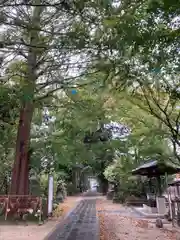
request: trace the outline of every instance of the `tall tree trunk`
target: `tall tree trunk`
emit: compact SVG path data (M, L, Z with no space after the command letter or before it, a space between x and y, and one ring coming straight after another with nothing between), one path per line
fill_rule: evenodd
M105 178L103 174L99 175L100 184L101 188L101 191L103 195L106 195L108 191L108 180L106 179Z
M24 195L28 194L29 190L29 147L31 124L34 108L34 94L36 85L36 81L38 77L37 75L38 61L38 56L40 57L41 54L43 54L43 50L41 53L37 50L37 46L40 40L39 36L40 34L40 20L43 9L40 5L42 0L33 0L31 3L35 5L32 12L31 21L31 28L26 30L28 31L26 38L29 39L27 59L27 73L25 79L25 84L23 90L24 98L20 112L20 116L17 136L16 145L16 151L13 171L12 174L10 194Z
M5 192L6 196L8 193L8 189L9 185L8 184L8 179L6 175L5 178Z
M30 103L27 103L22 107L20 111L20 115L16 145L16 152L13 170L12 175L11 185L10 194L20 195L24 195L28 194L28 188L29 190L28 183L29 185L28 174L29 174L28 167L29 153L28 155L29 145L30 133L31 127L31 123L33 112L33 104L29 102Z

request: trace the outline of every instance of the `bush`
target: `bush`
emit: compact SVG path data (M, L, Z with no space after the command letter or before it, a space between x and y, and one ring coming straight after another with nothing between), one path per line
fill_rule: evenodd
M143 188L143 186L141 182L128 180L126 181L121 181L121 184L118 184L116 192L113 200L117 202L124 203L128 198L130 199L134 198L132 199L146 198L146 194Z
M113 201L114 203L118 202L119 203L124 203L125 202L125 198L123 192L119 191L118 192L114 194Z
M58 205L60 204L54 203L53 203L53 211L60 206Z

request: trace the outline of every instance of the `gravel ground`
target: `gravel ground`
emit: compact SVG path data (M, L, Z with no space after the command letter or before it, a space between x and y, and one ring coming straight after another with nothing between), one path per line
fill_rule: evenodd
M49 221L47 221L44 225L40 226L33 224L29 224L28 226L16 225L0 225L0 240L43 240L47 234L53 230L57 224L57 223L61 221L64 217L70 210L70 209L74 208L80 198L78 197L67 197L67 198L64 203L63 203L59 206L63 209L62 216L58 218L53 218Z
M157 229L151 220L145 220L140 217L136 216L132 209L123 206L119 204L114 204L110 201L108 201L101 197L97 197L96 204L96 208L100 222L100 240L176 240L180 238L176 238L177 233L174 231L170 231L166 229ZM61 206L64 211L60 218L53 218L52 220L41 226L33 225L24 226L10 225L0 225L0 240L43 240L48 234L56 229L57 224L63 220L65 215L72 209L74 208L77 203L80 199L80 197L68 197L67 199ZM78 219L78 224L83 224L84 228L81 228L82 238L83 240L88 238L83 237L85 232L82 232L83 229L87 228L87 227L91 221L85 222L84 218L82 214L82 221ZM88 203L86 197L82 197L89 206L88 208L91 209L91 206L94 206L94 200L92 203ZM92 216L94 220L94 213ZM91 202L93 199L91 197ZM94 210L89 212L94 212ZM67 238L70 240L72 238ZM89 229L90 231L93 229Z
M138 218L136 218L132 213L132 217L131 214L131 209L127 208L124 207L119 204L112 204L111 201L103 200L98 200L97 203L97 210L99 211L98 215L100 220L100 240L176 240L176 233L172 231L169 231L165 229L158 229L153 225L151 220L146 220ZM129 214L121 216L121 213L113 212L114 211L109 212L109 210L120 210L123 212L125 211Z

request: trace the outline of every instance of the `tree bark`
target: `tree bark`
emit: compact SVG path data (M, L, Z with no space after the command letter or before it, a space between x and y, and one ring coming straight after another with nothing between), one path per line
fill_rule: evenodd
M107 194L108 190L108 181L109 180L105 179L104 175L100 175L99 177L101 189L102 194L105 195Z
M20 112L19 124L18 129L16 144L16 149L14 165L12 175L11 183L10 194L23 195L27 195L29 192L29 146L31 125L34 109L34 94L36 85L36 81L38 77L37 73L38 63L38 57L43 54L43 50L40 54L36 47L39 42L41 15L44 7L40 7L41 1L39 0L33 0L33 4L38 5L33 8L31 19L32 28L27 30L28 33L26 37L29 39L28 51L27 60L27 72L25 80L25 84L23 88L24 99L22 102L22 106Z
M31 126L31 122L33 114L33 109L34 109L33 105L31 102L27 103L21 108L19 121L17 138L16 145L16 151L15 158L12 175L11 184L10 194L17 195L24 195L28 194L29 186L28 188L29 182L28 176L29 174L28 168L29 153L28 155L29 147L29 143Z

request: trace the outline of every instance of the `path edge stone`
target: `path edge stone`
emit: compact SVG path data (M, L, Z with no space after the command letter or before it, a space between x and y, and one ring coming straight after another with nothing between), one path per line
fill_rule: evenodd
M164 214L158 215L159 214L154 214L146 213L141 211L135 207L131 206L131 209L135 212L141 216L146 218L149 219L156 219L157 218L164 219Z
M97 234L96 239L99 240L100 238L100 221L98 215L97 207L95 205L96 213L96 223L97 221L96 230L96 236ZM97 203L97 200L96 201Z

